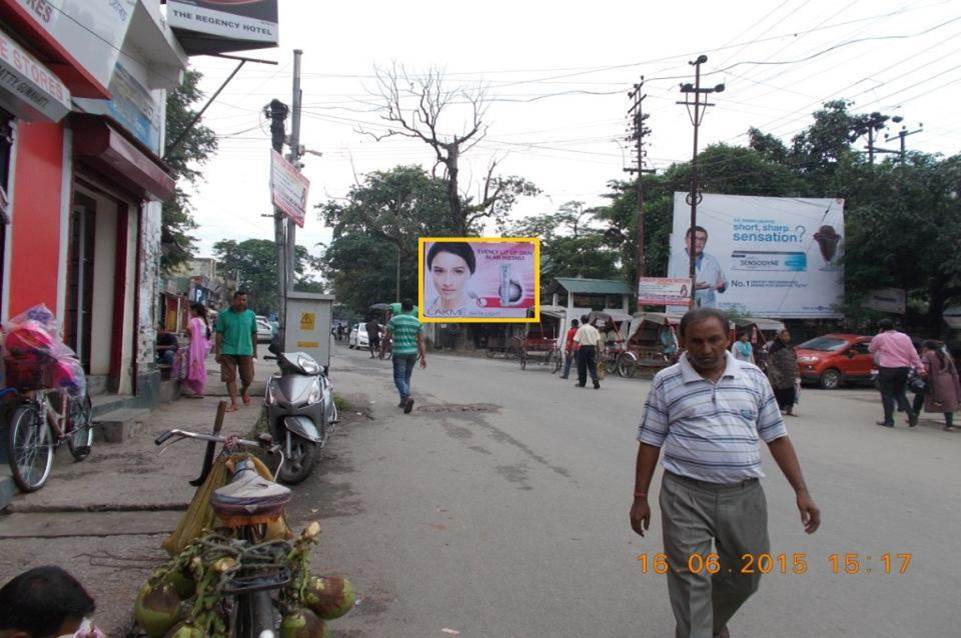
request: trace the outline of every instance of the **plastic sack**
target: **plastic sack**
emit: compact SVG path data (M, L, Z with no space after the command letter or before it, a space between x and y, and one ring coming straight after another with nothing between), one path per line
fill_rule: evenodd
M85 376L81 363L76 359L71 357L61 357L49 365L48 372L50 376L50 381L53 387L65 390L69 396L76 398L82 398L85 394L86 389Z
M265 465L253 455L236 455L229 457L221 455L216 459L206 480L196 491L185 513L180 519L176 528L163 542L162 546L171 556L175 556L184 550L194 540L204 535L204 531L216 527L216 517L210 504L210 498L215 490L226 485L229 479L228 464L232 459L248 457L252 459L259 474L265 478L272 480L273 476ZM282 515L280 518L267 524L266 539L288 539L294 537Z
M28 389L35 389L46 386L64 390L72 397L83 397L86 390L85 375L83 369L74 352L58 338L59 325L54 316L45 305L39 304L3 323L4 333L3 349L7 375L4 380L7 385Z

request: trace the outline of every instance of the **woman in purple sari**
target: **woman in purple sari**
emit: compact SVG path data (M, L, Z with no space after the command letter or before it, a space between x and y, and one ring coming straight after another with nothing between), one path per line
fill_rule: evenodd
M211 331L208 322L206 308L199 303L191 304L192 316L188 324L188 331L189 343L187 355L187 368L181 385L192 394L188 395L193 398L203 398L207 375L205 361L210 349L210 339Z

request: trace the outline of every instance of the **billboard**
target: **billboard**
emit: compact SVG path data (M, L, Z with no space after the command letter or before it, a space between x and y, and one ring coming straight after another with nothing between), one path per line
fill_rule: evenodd
M167 0L167 16L170 27L176 31L178 40L189 55L212 54L277 46L279 41L278 30L278 0Z
M304 226L309 186L309 180L297 171L295 167L272 148L271 153L271 171L270 180L272 204L293 220L300 227Z
M693 244L696 260L696 305L757 316L776 318L839 318L837 306L843 302L844 282L841 261L843 253L843 200L828 198L783 198L705 194L697 209L698 228L692 240L690 232L690 206L686 201L687 193L677 192L674 201L674 217L668 277L689 277L689 248ZM671 306L668 311L686 311L686 306Z
M649 305L665 305L689 303L692 280L686 277L670 278L641 277L638 281L637 302L638 306Z
M419 317L421 321L437 323L531 323L539 321L540 259L540 244L537 238L455 238L420 238L418 247L419 263L419 293L418 297Z

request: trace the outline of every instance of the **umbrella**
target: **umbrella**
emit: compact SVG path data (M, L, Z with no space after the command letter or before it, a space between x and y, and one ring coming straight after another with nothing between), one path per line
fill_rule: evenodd
M589 316L591 321L595 323L598 327L607 328L613 328L614 322L610 314L598 311L592 311Z
M376 303L369 306L369 310L380 310L385 311L391 309L391 304L383 303Z

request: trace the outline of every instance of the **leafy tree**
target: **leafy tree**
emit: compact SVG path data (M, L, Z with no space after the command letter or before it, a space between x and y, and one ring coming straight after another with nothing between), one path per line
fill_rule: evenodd
M173 246L173 250L165 250L162 259L162 266L166 271L191 257L195 240L189 233L197 227L192 215L189 194L181 187L185 184L195 185L201 177L199 166L206 162L218 148L217 137L211 129L199 123L190 129L176 148L171 145L177 140L198 112L192 107L203 98L203 93L196 87L203 75L193 70L187 70L184 75L183 83L177 88L167 93L166 108L166 145L164 158L178 181L174 196L162 205L162 231L164 243Z
M276 265L276 243L270 240L260 239L249 239L238 242L233 240L221 240L214 244L213 252L225 274L237 276L237 286L248 291L251 307L260 314L266 314L279 308L278 275ZM306 275L308 269L316 269L319 265L318 260L310 255L305 247L298 245L296 250L295 273L298 279L294 284L295 289L322 292L323 286Z

